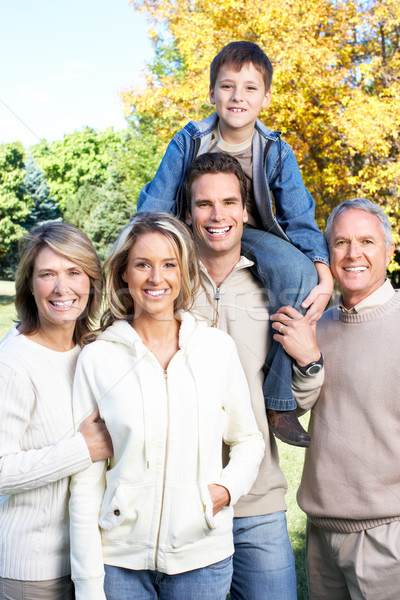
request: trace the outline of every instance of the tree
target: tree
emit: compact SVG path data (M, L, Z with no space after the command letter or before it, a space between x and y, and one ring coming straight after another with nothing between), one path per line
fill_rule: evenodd
M101 260L107 256L111 244L116 238L120 229L129 221L133 213L132 205L129 199L121 190L117 180L110 177L109 181L100 187L85 183L70 200L64 216L66 221L84 231L90 238Z
M159 137L152 129L150 124L144 118L138 123L132 123L130 127L125 131L121 133L121 143L115 151L112 158L112 162L109 172L114 186L118 185L121 192L129 199L131 208L131 215L135 210L138 197L143 186L152 179L162 157L162 149Z
M33 157L43 170L47 179L51 193L59 204L62 213L67 209L67 200L77 192L82 185L86 184L100 186L108 180L108 168L112 161L113 153L120 144L120 136L112 128L108 128L104 133L86 127L80 131L64 135L63 140L53 142L49 144L44 139L37 145L31 148Z
M58 205L50 195L50 191L43 173L36 165L32 157L28 157L25 167L26 171L24 182L26 194L31 197L33 202L29 213L23 223L24 227L28 230L35 226L43 223L49 221L61 220L61 214Z
M132 208L129 199L118 188L111 180L98 191L99 196L99 200L94 207L90 219L86 225L85 230L92 241L95 248L102 262L108 254L111 246L123 226L127 224L132 216Z
M261 118L273 129L281 130L294 149L306 184L316 200L317 219L321 227L332 208L346 198L363 195L381 203L396 225L398 210L397 200L400 182L399 142L400 110L400 80L398 75L400 64L400 6L397 0L284 0L266 3L260 0L172 0L134 0L133 7L149 15L153 28L150 33L156 48L156 60L147 68L145 85L122 93L126 113L153 120L165 145L172 135L188 121L205 117L212 111L208 101L208 73L211 60L226 43L237 39L257 42L271 58L275 69L272 104Z
M25 175L24 166L24 151L21 143L16 143L0 145L0 260L4 259L5 255L14 242L15 243L24 232L24 222L30 211L32 201L27 195L23 184Z

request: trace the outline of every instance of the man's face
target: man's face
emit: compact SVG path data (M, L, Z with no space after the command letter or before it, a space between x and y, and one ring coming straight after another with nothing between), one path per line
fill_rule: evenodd
M240 186L236 175L229 173L203 174L193 182L192 189L191 212L186 214L186 223L192 227L195 241L200 257L204 259L225 255L232 256L236 261L240 258L243 224L247 222L248 218L246 209L243 205L240 190Z
M342 288L342 294L345 307L349 309L378 289L385 282L386 268L389 263L394 250L394 244L385 247L385 237L381 223L377 216L360 209L348 209L337 217L333 225L329 242L330 247L331 267L333 275Z

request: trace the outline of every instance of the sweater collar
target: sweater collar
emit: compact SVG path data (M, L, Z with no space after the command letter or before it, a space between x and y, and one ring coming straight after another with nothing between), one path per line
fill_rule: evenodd
M389 280L387 278L384 283L375 291L350 309L346 309L343 304L342 296L340 297L338 307L341 312L351 314L362 314L375 309L381 306L391 299L394 295L395 291Z

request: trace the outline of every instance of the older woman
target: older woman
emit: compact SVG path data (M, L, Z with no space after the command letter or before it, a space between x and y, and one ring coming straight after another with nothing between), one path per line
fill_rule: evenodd
M164 213L140 213L121 233L107 261L107 296L110 307L103 319L103 331L94 343L85 347L77 368L74 399L74 415L78 423L87 412L98 406L112 438L114 450L109 472L99 463L72 478L70 503L72 570L78 600L127 600L131 598L177 600L225 600L231 581L233 548L232 529L233 503L252 486L263 454L263 442L252 413L246 381L233 341L229 336L198 321L189 310L198 284L198 272L194 246L188 229L175 218ZM221 451L223 440L231 447L229 464L223 469Z
M103 423L97 423L98 414L86 415L79 433L74 433L72 411L72 385L76 363L84 337L88 334L101 299L101 272L98 258L90 241L81 231L64 223L50 223L37 228L22 239L21 258L16 277L16 308L19 321L0 343L0 599L5 600L62 600L75 598L70 575L68 499L69 495L69 476L89 466L94 461L106 459L112 452L111 440Z

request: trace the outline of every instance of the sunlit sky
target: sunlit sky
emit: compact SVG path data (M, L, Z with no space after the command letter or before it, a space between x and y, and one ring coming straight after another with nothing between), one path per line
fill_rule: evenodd
M148 25L144 15L138 13L124 0L0 0L0 144L20 140L26 148L44 138L51 142L87 125L102 130L110 126L122 130L126 125L118 92L140 82L141 72L152 56L152 48L147 33Z

